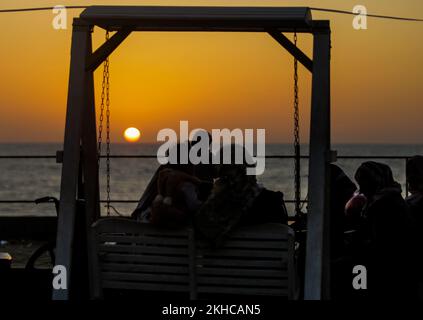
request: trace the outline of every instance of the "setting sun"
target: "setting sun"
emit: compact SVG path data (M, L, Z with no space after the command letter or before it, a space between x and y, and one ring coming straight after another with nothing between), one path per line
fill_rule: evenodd
M131 127L129 128L127 128L124 133L124 138L129 142L135 142L139 140L140 136L140 132L137 128Z

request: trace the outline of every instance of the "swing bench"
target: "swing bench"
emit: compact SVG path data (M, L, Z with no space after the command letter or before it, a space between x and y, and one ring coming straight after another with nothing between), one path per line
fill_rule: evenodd
M72 261L74 235L78 232L88 231L88 265L92 297L102 297L103 289L162 291L184 292L193 299L205 294L223 294L297 297L294 255L294 242L292 230L287 226L269 224L239 228L232 232L222 248L211 250L189 228L171 231L158 229L129 219L100 217L99 184L99 160L101 142L102 122L97 138L93 73L104 61L103 88L101 111L106 107L106 122L109 129L108 57L133 31L263 32L269 35L295 57L295 98L296 208L298 213L300 200L299 187L299 161L297 61L313 74L311 113L309 174L308 223L305 293L305 299L320 299L329 285L321 279L328 279L324 265L328 264L327 244L324 237L328 212L328 169L330 161L330 71L330 33L329 22L312 20L310 8L288 7L161 7L139 6L92 6L83 11L73 22L71 57L60 200L60 210L57 235L56 264L66 266L67 278L75 282L79 275L71 271L78 261ZM313 61L296 46L297 32L314 35ZM94 26L106 29L106 42L93 52L91 34ZM75 225L77 200L84 200L85 226ZM70 299L68 289L53 289L53 299ZM110 195L110 170L107 164L107 199L109 205ZM107 163L109 165L110 145L109 130L107 130ZM295 33L293 44L283 32ZM110 39L108 33L116 31Z
M293 299L298 297L298 287L294 256L294 235L292 229L285 225L277 224L266 224L255 226L239 227L231 233L221 247L213 250L208 243L195 237L194 229L188 228L174 230L158 229L151 225L124 218L105 218L94 223L90 235L90 240L93 245L90 252L93 278L92 295L94 299L103 298L103 291L112 289L121 291L174 292L185 294L187 298L194 299L216 295L277 296Z

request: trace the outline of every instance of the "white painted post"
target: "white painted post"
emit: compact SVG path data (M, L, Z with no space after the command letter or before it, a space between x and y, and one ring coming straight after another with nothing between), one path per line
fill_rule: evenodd
M87 73L85 69L88 49L91 41L90 34L90 27L87 25L79 24L76 19L73 26L71 53L71 62L68 89L68 93L64 147L60 195L60 206L57 230L56 259L56 265L61 265L65 267L67 271L67 284L66 289L53 289L53 300L65 300L69 299L69 290L71 275L72 252L76 209L77 186L78 178L78 171L80 160L80 143L81 139L83 110L86 99L86 81Z
M329 175L330 153L330 30L329 26L325 28L319 28L314 33L313 66L310 141L309 186L309 201L306 254L304 299L309 300L329 299L329 265L330 261L329 252Z
M84 198L86 202L87 226L91 225L96 220L100 217L99 194L99 170L98 159L96 121L94 87L94 79L92 70L87 70L86 81L86 103L84 107L83 114L82 145L82 159L84 179ZM91 40L91 35L90 33L89 47L86 54L91 55L92 51Z
M93 70L87 70L86 83L86 105L83 112L82 148L82 161L84 180L85 217L85 229L79 232L86 232L86 249L88 254L87 258L88 266L89 290L91 294L94 292L94 263L91 259L92 248L93 244L90 239L90 231L92 223L100 217L99 167L98 162L97 137L94 88L94 83ZM92 52L91 37L90 33L90 40L87 54L91 56Z

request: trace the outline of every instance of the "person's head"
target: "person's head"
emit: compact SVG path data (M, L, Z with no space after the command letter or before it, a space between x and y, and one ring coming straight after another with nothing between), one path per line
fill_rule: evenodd
M355 178L360 188L360 192L368 198L370 198L380 191L386 188L393 187L399 187L399 185L394 181L392 171L389 166L385 164L372 161L368 161L363 163L356 171Z
M423 156L415 156L413 157L407 161L406 168L406 173L407 181L409 188L409 190L412 194L417 193L422 193L423 191Z
M203 142L203 140L207 140L208 143L206 143L210 146L212 142L212 135L207 131L202 129L198 129L193 135L191 140L190 141L190 145L191 147L196 145L198 143Z

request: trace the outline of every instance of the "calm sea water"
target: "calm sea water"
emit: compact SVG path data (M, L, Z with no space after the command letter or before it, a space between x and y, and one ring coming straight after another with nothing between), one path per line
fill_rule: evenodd
M0 200L30 200L49 195L59 197L61 165L56 163L54 159L0 159ZM158 166L157 159L111 159L111 198L117 200L138 200L153 174ZM285 199L293 199L294 190L293 169L293 161L289 159L266 159L266 169L263 175L258 177L259 182L269 189L282 191L285 195ZM333 149L338 150L338 155L351 156L387 156L391 155L404 156L423 154L423 145L334 145ZM0 144L0 155L55 155L56 150L62 150L61 144ZM32 203L18 204L0 204L0 215L6 216L29 215L55 215L54 207L49 204L36 205ZM112 146L112 154L139 155L155 154L158 145L148 144L117 144ZM405 160L377 160L390 165L398 182L402 184L404 190L405 178ZM266 147L266 155L289 155L293 153L293 145L283 144L273 144ZM362 160L339 159L338 163L351 178ZM307 189L308 161L303 159L301 172L302 182L302 196L306 197ZM135 207L136 203L125 204L115 203L115 208L124 214L130 214ZM105 161L102 160L100 176L101 190L101 198L105 200ZM303 146L303 153L307 155L307 146ZM288 206L290 211L293 206Z

